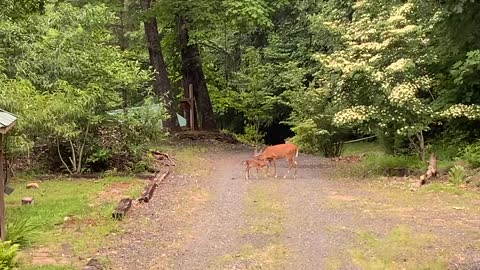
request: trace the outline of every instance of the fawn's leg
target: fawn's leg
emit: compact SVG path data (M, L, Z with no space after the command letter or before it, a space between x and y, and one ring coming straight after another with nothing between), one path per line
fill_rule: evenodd
M268 175L269 171L269 166L271 165L271 161L269 160L268 159L268 164L266 166L266 170L267 171L264 173Z
M245 179L248 180L249 178L249 169L250 169L248 165L245 170Z

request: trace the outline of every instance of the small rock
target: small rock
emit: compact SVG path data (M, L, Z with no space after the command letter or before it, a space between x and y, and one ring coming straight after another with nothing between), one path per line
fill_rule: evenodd
M28 183L26 186L27 189L38 189L40 188L38 183L32 182L33 183Z

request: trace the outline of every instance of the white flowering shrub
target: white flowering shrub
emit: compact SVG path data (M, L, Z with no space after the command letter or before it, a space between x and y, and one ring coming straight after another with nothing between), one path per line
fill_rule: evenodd
M429 92L432 86L433 75L427 72L425 66L435 61L437 57L429 47L430 41L427 37L430 30L431 20L438 20L440 10L429 10L433 17L423 16L421 21L416 14L423 11L417 2L393 2L380 8L378 1L369 1L365 0L356 2L353 20L347 27L342 27L341 22L325 22L324 27L341 34L345 46L341 49L329 54L316 53L315 58L327 71L319 75L325 85L329 86L334 96L332 100L338 109L335 113L332 122L339 127L354 127L386 136L405 136L412 139L411 142L420 146L421 152L425 149L422 132L426 131L439 114L435 112L431 105L433 99ZM444 112L443 116L453 116ZM332 73L338 76L332 77Z
M353 126L365 123L370 120L376 115L375 108L371 107L372 106L367 107L367 106L360 105L358 106L354 106L343 110L336 113L333 120L333 123L338 126Z
M443 118L459 118L464 117L470 120L480 120L480 105L471 105L457 104L451 106L447 109L439 113L439 116Z

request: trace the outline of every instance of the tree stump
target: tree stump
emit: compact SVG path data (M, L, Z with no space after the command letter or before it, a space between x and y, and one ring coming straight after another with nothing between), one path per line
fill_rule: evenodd
M434 178L437 176L437 163L436 154L434 153L432 153L429 160L428 170L427 170L426 174L422 175L417 183L418 186L421 186L425 184L429 179Z
M32 205L34 201L32 197L25 197L21 199L22 206L23 205Z
M119 220L122 220L126 213L130 208L132 204L132 200L129 198L125 198L121 200L120 201L117 207L113 212L112 214L112 218Z

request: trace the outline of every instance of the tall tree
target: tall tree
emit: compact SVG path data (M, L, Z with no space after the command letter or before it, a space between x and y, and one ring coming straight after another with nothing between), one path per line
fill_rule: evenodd
M209 95L204 73L202 67L199 48L197 43L190 43L189 38L188 17L177 15L178 25L178 44L182 61L182 71L184 88L188 89L189 84L193 84L193 91L196 102L199 125L203 130L208 130L213 131L217 130L212 104Z
M158 31L157 21L155 17L150 15L149 12L151 8L152 0L140 0L140 2L142 9L147 15L144 21L144 26L148 47L150 62L155 71L154 90L158 96L163 96L167 105L170 118L167 120L165 125L172 130L178 130L179 127L176 115L176 102L165 62L160 42L161 41L161 37Z

